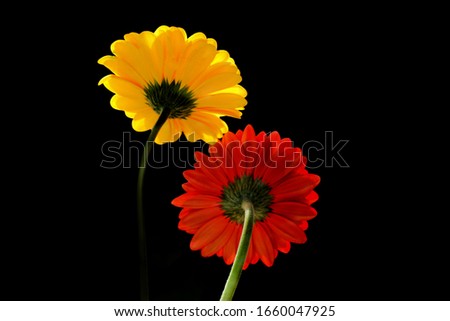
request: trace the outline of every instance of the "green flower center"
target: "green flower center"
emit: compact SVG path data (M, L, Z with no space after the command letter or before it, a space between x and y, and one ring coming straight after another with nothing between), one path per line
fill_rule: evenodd
M188 87L181 87L181 81L173 81L169 83L166 78L160 84L158 83L148 84L144 89L146 99L147 97L147 102L159 115L164 108L169 108L171 112L170 113L169 118L179 118L186 119L192 112L196 104L196 100L192 91L189 90Z
M255 218L258 221L263 221L269 213L273 198L274 197L270 194L271 188L260 179L256 179L251 176L244 175L244 176L235 179L234 181L224 188L221 196L222 200L221 204L222 208L225 212L225 215L231 220L240 224L243 224L244 220L244 211L241 206L244 199L248 200L253 203Z

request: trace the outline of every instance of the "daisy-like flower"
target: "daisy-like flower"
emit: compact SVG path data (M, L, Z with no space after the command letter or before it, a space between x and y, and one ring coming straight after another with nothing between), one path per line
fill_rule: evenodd
M177 140L183 132L189 141L203 140L209 143L215 142L228 131L227 124L219 117L226 116L240 118L245 105L247 92L240 84L241 80L240 73L234 61L226 51L217 49L216 40L207 37L202 33L195 33L188 38L184 29L176 27L161 26L154 32L130 33L125 35L123 40L115 41L110 48L114 56L108 55L100 59L99 63L110 69L113 73L102 78L99 83L115 94L111 100L112 107L125 112L126 116L132 119L132 127L139 132L152 129L165 109L166 120L154 142L161 144Z
M185 171L184 176L188 182L182 185L186 193L174 199L172 204L181 208L179 228L193 235L190 246L192 250L200 250L203 257L215 255L223 258L226 264L233 264L243 228L244 217L243 200L253 203L255 221L247 256L242 269L261 260L267 266L272 266L278 252L287 253L290 249L291 243L306 243L305 231L308 226L308 221L316 216L316 210L310 205L318 199L318 194L313 190L319 182L319 176L308 173L305 167L306 159L302 154L300 148L293 147L293 142L287 138L282 139L277 132L256 134L252 126L248 125L244 131L239 131L235 134L230 132L224 135L222 140L209 147L209 156L197 151L195 169Z

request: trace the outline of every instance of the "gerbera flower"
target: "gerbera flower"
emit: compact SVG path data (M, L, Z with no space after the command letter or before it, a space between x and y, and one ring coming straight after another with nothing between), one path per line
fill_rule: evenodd
M188 182L182 185L186 193L173 200L172 204L181 208L179 228L194 235L190 244L191 250L200 250L203 257L215 255L223 258L226 264L233 264L241 235L244 218L243 201L248 200L253 204L255 221L253 232L244 268L261 260L264 264L271 267L278 252L287 253L290 249L290 243L306 243L305 231L308 226L308 221L316 216L316 210L310 205L318 199L317 193L313 190L319 182L319 177L306 171L306 158L302 156L300 148L292 147L293 143L289 138L281 139L278 132L256 134L252 126L248 125L243 132L239 130L236 134L229 132L225 134L222 140L209 147L209 156L197 151L195 169L185 171L184 176Z
M240 118L246 102L246 90L239 85L241 78L239 70L227 51L217 49L216 40L207 37L202 33L196 33L188 38L184 29L176 27L161 26L154 32L130 33L125 35L123 40L115 41L110 48L114 56L107 55L98 61L114 73L101 78L100 83L115 94L111 100L112 107L125 112L126 116L132 119L132 127L139 132L152 129L164 109L167 119L155 140L159 144L176 141L183 132L189 141L203 140L210 143L214 142L228 131L227 124L219 117L226 116Z

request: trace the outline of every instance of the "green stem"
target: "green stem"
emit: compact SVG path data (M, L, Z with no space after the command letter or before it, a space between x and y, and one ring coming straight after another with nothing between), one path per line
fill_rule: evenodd
M245 199L241 205L245 212L243 228L241 238L238 247L236 256L220 300L221 301L231 301L233 297L239 281L242 271L243 266L246 260L251 239L255 218L253 205L250 201Z
M144 150L140 162L137 186L137 192L138 230L139 242L140 264L140 296L142 301L149 301L149 296L148 261L147 256L147 241L145 223L145 218L143 206L143 186L144 178L149 156L151 152L156 137L170 114L170 108L166 108L162 110L156 123L151 131L148 139L144 145Z

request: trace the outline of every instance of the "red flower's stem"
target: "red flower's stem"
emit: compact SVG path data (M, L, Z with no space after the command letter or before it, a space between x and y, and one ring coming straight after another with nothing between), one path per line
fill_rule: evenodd
M235 259L228 278L223 291L220 301L231 301L233 297L239 281L242 271L243 266L246 260L251 239L255 218L253 205L250 201L245 199L242 203L242 207L245 212L243 228L241 238L238 247Z
M147 141L144 145L144 150L140 162L137 186L137 192L138 230L139 242L140 264L140 298L144 301L149 301L148 263L147 254L147 241L145 223L145 218L143 206L143 185L145 173L148 161L148 157L152 149L155 140L160 130L170 115L170 108L166 108L161 111L161 113L151 132Z

